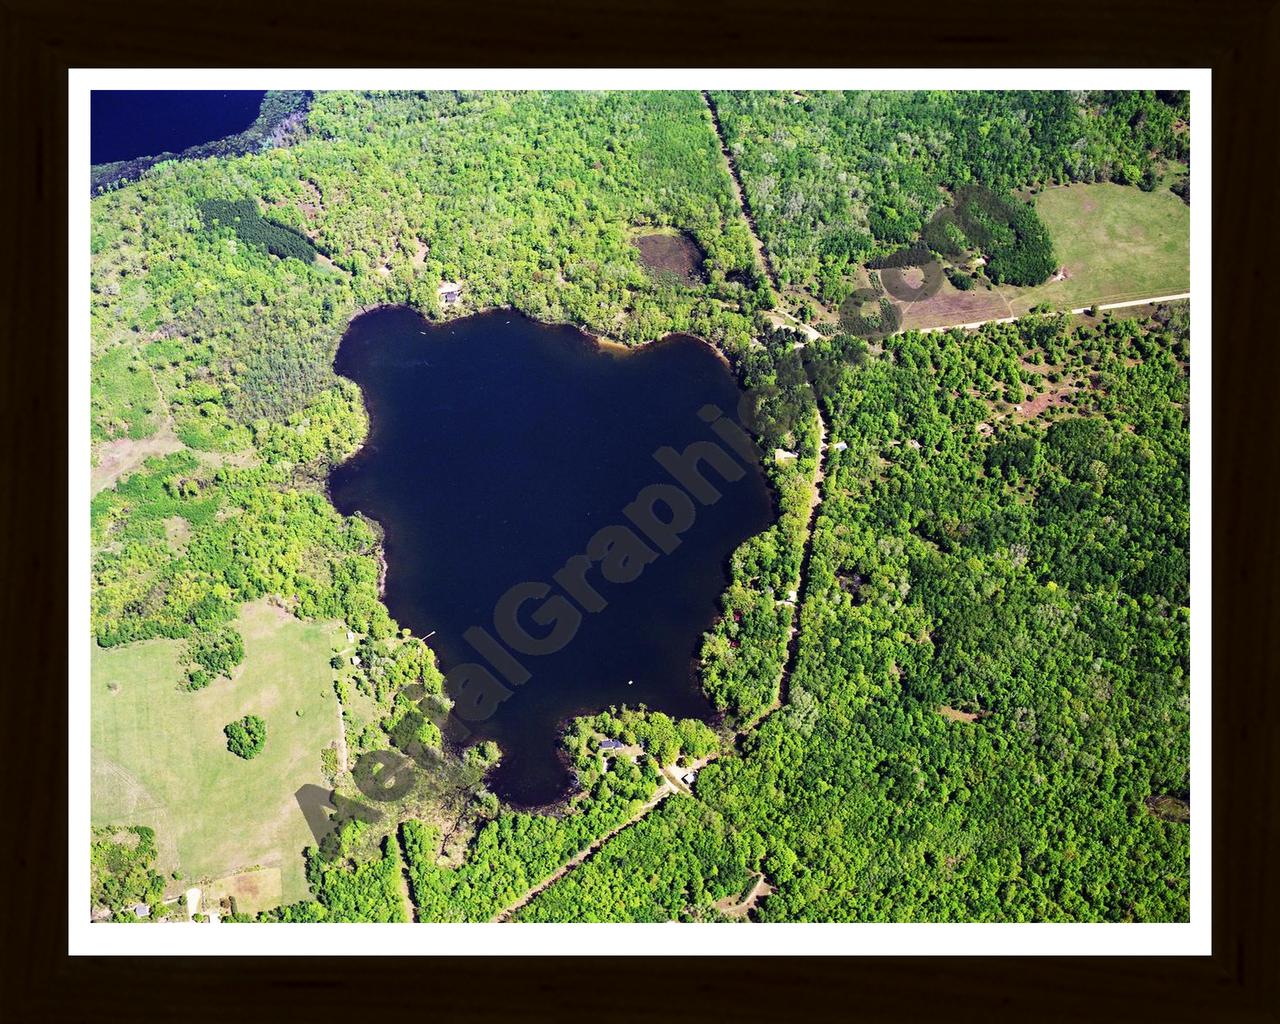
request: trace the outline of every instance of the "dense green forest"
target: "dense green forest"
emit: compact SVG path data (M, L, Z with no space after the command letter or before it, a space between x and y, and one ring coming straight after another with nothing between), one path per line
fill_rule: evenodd
M1023 91L781 92L754 91L713 93L720 122L740 173L755 221L783 286L801 286L831 306L838 306L854 288L851 271L859 264L916 240L949 191L976 182L998 191L1072 181L1109 181L1153 188L1161 160L1189 161L1189 103L1187 93Z
M232 201L213 199L200 204L199 213L206 230L216 234L219 228L228 228L241 240L282 258L291 257L307 262L313 261L316 251L310 241L299 231L278 225L263 217L256 201L250 198Z
M797 588L819 453L817 409L796 344L799 334L761 324L757 342L737 362L738 375L751 404L745 416L762 449L762 462L778 499L778 521L739 547L730 561L730 584L722 599L722 616L703 641L701 661L703 687L718 709L739 725L754 720L778 699L780 678L794 621ZM796 458L779 461L775 451L793 452Z
M750 335L750 311L769 297L741 282L755 277L749 237L704 108L695 93L450 93L369 95L328 93L314 99L304 141L254 157L160 164L139 182L94 201L92 282L96 371L94 437L147 436L138 421L150 415L158 428L167 403L183 443L209 451L245 447L243 428L257 419L284 420L334 386L330 363L343 328L357 308L404 300L436 316L440 280L461 281L465 300L455 312L509 304L541 319L572 321L631 344L686 330L740 348ZM269 220L311 239L329 262L305 267L201 229L200 211L253 201ZM645 273L629 232L653 225L686 229L707 255L709 284L690 288L657 281ZM139 408L149 375L156 379L152 411Z
M956 190L952 207L955 223L963 237L963 244L956 245L943 229L944 240L938 241L930 237L930 223L924 231L924 240L941 254L955 258L962 255L965 243L984 255L986 276L995 284L1036 285L1046 280L1057 267L1051 239L1033 207L978 186L964 186Z
M516 915L518 921L620 921L643 922L718 920L714 903L741 894L751 877L750 866L759 862L765 850L751 845L758 837L730 828L724 817L708 804L683 795L675 795L644 820L608 843L588 864L555 883Z
M415 788L368 820L347 820L304 854L312 898L258 914L262 921L488 920L510 908L575 856L618 829L594 854L515 912L517 920L723 920L762 877L769 883L749 914L761 920L1186 920L1189 824L1159 808L1188 805L1189 344L1184 307L1147 321L1038 315L968 333L895 334L864 306L814 341L763 316L773 302L706 108L697 93L318 93L285 146L245 155L162 163L92 202L92 432L99 467L123 461L92 498L92 632L103 648L160 638L182 641L177 686L194 692L234 676L246 650L232 623L243 603L274 594L294 616L342 620L355 639L331 664L351 758L382 751L414 762ZM552 813L514 813L485 788L482 775L502 754L492 742L456 751L441 733L449 703L430 647L400 631L380 600L377 525L336 512L323 490L329 468L358 449L369 425L359 391L331 370L344 327L361 308L403 301L438 319L501 305L636 345L678 330L706 338L726 354L750 399L744 417L760 445L780 517L734 553L720 619L702 640L700 679L721 717L712 725L617 707L569 723L563 743L582 790ZM1139 93L724 93L713 98L780 282L836 304L849 296L856 268L916 243L941 204L952 203L965 244L984 252L992 281L1038 281L1052 265L1052 243L1015 190L1066 180L1113 180L1147 187L1160 160L1188 160L1186 96ZM154 832L143 827L93 836L94 901L125 920L139 901L164 914ZM704 284L645 272L632 238L653 227L686 230L706 255ZM369 802L329 749L324 769L343 800ZM662 768L703 764L691 795L671 785ZM804 580L801 572L819 468L825 470ZM461 302L442 308L440 282L462 283Z
M307 875L315 899L265 911L256 918L264 922L313 923L321 922L338 923L366 922L397 923L409 920L401 886L402 861L394 837L374 838L371 826L359 820L350 820L330 835L332 849L323 857L316 848L306 851Z

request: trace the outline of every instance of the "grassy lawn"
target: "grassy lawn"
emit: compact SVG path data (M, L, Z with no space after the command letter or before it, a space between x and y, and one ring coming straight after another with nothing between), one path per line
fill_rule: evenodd
M251 880L264 883L254 896L293 901L307 896L301 851L313 841L292 794L304 783L323 784L319 751L337 737L337 713L329 663L333 646L345 641L345 629L335 622L303 623L261 601L245 607L236 626L245 638L246 657L233 681L221 680L194 694L179 690L181 641L156 640L109 650L94 649L92 667L92 823L145 824L156 828L162 872L182 871L184 882L170 884L174 892L257 865L280 873ZM247 762L227 752L223 726L251 712L266 719L268 734L264 751Z
M1051 188L1036 197L1037 209L1053 240L1059 266L1066 266L1068 278L1031 288L1006 286L960 292L945 280L940 291L927 300L904 305L903 328L911 329L971 323L1020 315L1043 301L1060 310L1187 292L1190 280L1190 209L1166 188L1149 193L1137 189L1108 183Z
M1033 288L1002 288L1016 314L1046 301L1058 308L1077 308L1097 302L1108 303L1185 292L1190 286L1190 208L1165 188L1148 193L1136 188L1107 183L1053 188L1042 192L1036 199L1037 210L1050 233L1060 264L1066 267L1070 277Z
M265 868L222 878L202 889L201 908L203 912L216 911L221 900L225 898L233 898L235 907L240 913L253 914L279 905L283 902L281 890L281 871L276 868Z

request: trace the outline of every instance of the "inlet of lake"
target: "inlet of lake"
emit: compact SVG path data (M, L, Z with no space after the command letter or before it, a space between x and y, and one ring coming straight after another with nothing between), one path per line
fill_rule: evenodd
M398 306L368 312L351 322L338 351L334 368L360 385L371 420L365 448L330 474L330 496L343 514L362 512L382 525L387 563L384 600L397 623L428 639L455 691L464 665L481 665L504 689L477 720L463 720L473 739L496 739L504 755L488 784L503 799L523 808L550 804L572 790L572 778L560 752L562 732L572 718L624 704L710 721L713 710L701 690L696 664L702 634L716 621L733 549L774 520L773 496L753 450L730 447L708 421L710 404L735 420L741 394L727 365L707 344L689 336L673 336L631 351L598 341L571 327L542 324L512 312L493 311L442 324L430 324L412 310ZM696 442L713 442L732 460L690 462L712 491L684 472L684 483L654 456L663 448L685 455ZM612 564L598 535L606 527L626 528L646 548L620 570L616 544ZM674 520L669 534L655 539L640 528ZM499 601L517 587L510 620ZM686 518L654 496L671 497ZM572 561L578 570L557 576Z

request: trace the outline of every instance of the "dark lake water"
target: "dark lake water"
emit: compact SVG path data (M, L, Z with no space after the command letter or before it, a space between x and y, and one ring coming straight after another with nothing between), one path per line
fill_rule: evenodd
M714 621L731 551L773 521L772 495L754 454L733 451L698 414L709 402L733 417L740 394L729 369L709 347L692 337L674 336L634 352L600 344L573 328L541 324L501 310L431 326L410 309L372 311L354 320L340 345L335 369L361 386L372 422L367 447L330 475L333 502L345 514L361 511L383 524L388 562L386 601L398 623L429 639L446 672L467 663L484 665L510 694L488 705L493 714L465 722L475 739L496 739L505 754L489 783L501 797L524 807L549 803L566 792L571 781L558 755L562 727L571 717L623 703L707 719L712 711L696 679L695 658L701 635ZM632 510L657 534L629 565L614 559L610 582L599 563L609 557L588 543L606 526L627 527L610 535L621 547L646 536L624 511L646 487L660 483L686 494L700 485L686 474L683 486L653 455L665 445L683 454L693 442L715 442L730 461L696 466L720 497L705 491L687 499L683 534L663 536L657 524L673 517L661 499ZM581 618L572 639L533 654L515 651L495 623L495 608L508 589L523 582L547 583L515 611L520 628L536 641ZM528 675L527 681L512 686L491 656L477 652L471 627L482 627ZM554 576L576 555L590 566L563 586Z
M98 164L156 155L166 152L178 153L191 146L239 133L255 121L264 91L94 90L91 94L91 163Z

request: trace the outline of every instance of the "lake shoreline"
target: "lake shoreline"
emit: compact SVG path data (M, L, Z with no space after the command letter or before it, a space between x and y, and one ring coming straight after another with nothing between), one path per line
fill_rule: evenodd
M462 638L477 621L488 625L486 609L504 578L552 579L551 570L645 488L672 483L650 457L656 449L702 441L708 427L691 414L708 400L731 410L740 397L739 383L724 353L701 337L673 334L634 348L600 338L573 324L550 324L505 307L435 321L408 303L375 303L358 308L334 354L334 373L359 386L370 423L364 441L331 470L325 491L340 514L356 514L377 526L378 594L399 625L422 637L436 630L449 642L427 641L444 666L455 667L476 658ZM516 686L523 707L505 722L483 718L473 739L497 741L504 754L494 788L506 806L523 811L568 809L579 792L561 747L568 722L625 703L716 724L720 717L701 678L699 656L704 636L719 618L736 548L776 520L778 499L758 462L750 485L728 489L727 501L704 502L680 555L652 555L644 584L608 589L608 617L572 605L587 626L569 648L528 664L540 677L534 697ZM489 464L495 456L512 457L499 478L466 467ZM388 601L392 535L399 551L393 609ZM583 482L595 496L583 507L564 503ZM576 452L582 468L546 458L551 451ZM554 772L549 763L548 712L554 713ZM419 346L429 332L444 346L429 352ZM529 390L525 380L547 380L553 390ZM495 418L502 441L488 440ZM621 358L644 351L648 357L638 362ZM386 322L364 320L377 312L390 317ZM533 442L517 441L536 426Z
M430 326L439 326L477 316L500 312L516 314L531 322L550 327L572 328L585 335L602 347L621 355L635 354L673 337L690 337L704 345L721 360L724 365L736 374L736 370L725 352L716 344L700 336L683 332L669 332L661 337L634 344L629 344L608 334L596 332L587 325L569 320L546 320L533 316L512 305L493 305L462 310L434 319L420 307L409 302L390 301L373 303L357 307L343 332L344 337L354 320L369 313L393 309L406 309L415 312Z
M289 134L304 123L314 95L310 90L265 93L256 119L243 130L188 147L180 152L164 152L97 164L90 166L90 197L94 198L136 180L160 162L207 159L214 157L236 157L282 145Z

